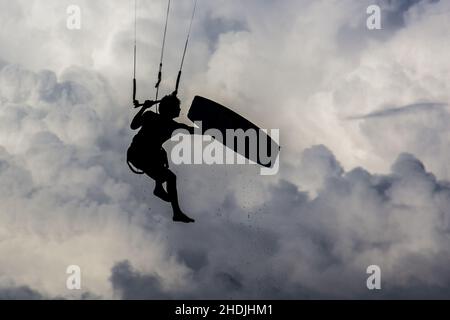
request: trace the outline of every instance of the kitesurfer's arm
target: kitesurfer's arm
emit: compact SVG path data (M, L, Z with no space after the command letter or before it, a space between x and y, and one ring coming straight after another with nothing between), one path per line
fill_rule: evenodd
M191 134L193 135L194 133L195 127L186 125L187 124L178 123L177 121L177 129L182 129L186 130Z
M146 110L159 102L160 101L154 101L146 100L139 112L137 113L132 122L130 127L131 127L132 130L136 130L142 126L143 122L143 115ZM137 100L135 101L134 102L135 106L139 106L139 102Z

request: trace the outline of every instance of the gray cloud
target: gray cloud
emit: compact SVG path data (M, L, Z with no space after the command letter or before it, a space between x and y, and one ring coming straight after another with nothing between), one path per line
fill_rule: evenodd
M233 108L264 128L280 128L283 148L280 177L259 177L255 167L172 166L178 176L182 206L199 221L188 228L170 222L170 208L150 195L154 184L145 178L131 175L125 163L125 151L133 135L129 130L133 31L132 6L129 2L81 1L85 29L71 33L64 27L66 2L47 0L36 5L30 0L13 2L0 0L0 19L5 24L0 33L0 245L0 255L9 257L0 263L0 287L10 297L23 295L48 297L95 298L374 298L365 287L367 265L379 264L383 271L383 297L446 297L449 279L445 267L448 263L449 170L447 156L449 151L448 110L409 105L418 101L449 102L448 23L448 2L389 2L386 10L394 12L382 38L364 29L366 1L244 1L217 0L203 3L195 26L196 30L187 58L181 94L185 108L195 93L204 95ZM164 12L163 2L147 2L139 9L139 99L151 97L157 65ZM175 8L169 31L163 92L172 90L192 4L184 2ZM66 267L75 263L83 268L83 291L74 296L65 289ZM408 106L404 109L377 113L375 106ZM348 114L373 115L358 121L341 121Z
M301 298L411 298L447 298L450 274L445 270L450 258L448 250L449 213L446 209L450 204L450 183L438 181L417 158L409 154L400 154L389 175L374 175L359 167L347 172L342 169L332 153L321 145L305 151L301 166L310 173L313 165L321 184L316 196L309 196L291 182L283 181L269 187L269 196L262 206L252 208L248 224L239 219L246 211L231 198L226 201L227 220L215 218L204 225L200 225L195 234L188 230L167 230L172 256L190 269L187 284L175 288L165 287L157 275L137 274L129 264L118 264L112 270L111 280L123 298L153 298L157 296L184 299L228 298L233 299L276 298L296 299ZM373 263L382 268L383 290L374 294L365 288L366 268ZM186 250L193 261L185 260ZM203 221L209 214L205 212L202 216Z
M0 300L39 300L46 299L40 293L30 288L25 286L20 287L1 288L0 291Z
M416 7L420 5L427 4L433 4L438 2L441 0L382 0L378 2L383 8L385 13L383 16L384 23L388 28L393 29L404 27L406 23L406 17L409 11Z
M441 103L417 103L404 106L392 108L388 108L380 111L376 111L365 115L348 117L347 119L352 120L360 120L374 118L378 118L394 116L400 116L404 114L413 114L419 112L427 112L440 111L448 105Z
M203 22L203 26L201 29L205 33L208 40L207 42L211 50L214 50L218 42L221 35L230 32L238 32L249 31L244 21L235 20L229 19L222 17L216 17L211 13L206 16Z
M170 297L164 293L161 287L161 281L157 276L147 275L143 275L132 269L132 267L128 261L124 261L115 265L112 269L111 281L113 285L113 289L119 294L122 299L130 300L149 299L167 299Z

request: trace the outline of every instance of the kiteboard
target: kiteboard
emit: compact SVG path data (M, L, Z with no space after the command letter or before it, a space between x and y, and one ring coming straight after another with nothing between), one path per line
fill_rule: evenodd
M206 98L200 96L196 96L193 101L190 109L188 113L188 118L195 123L201 121L203 133L211 129L215 129L220 131L221 135L214 138L230 149L250 160L262 166L270 168L275 164L280 148L278 144L263 130L237 113L222 105ZM256 131L256 147L257 152L250 152L249 140L246 141L245 148L240 147L239 143L237 143L236 138L229 135L229 130L238 130L240 129L245 132L252 130ZM264 160L259 151L264 155ZM264 142L266 145L264 149Z

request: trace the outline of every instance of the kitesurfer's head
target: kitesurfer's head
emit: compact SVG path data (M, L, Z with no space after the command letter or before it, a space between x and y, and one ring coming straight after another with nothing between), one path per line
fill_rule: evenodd
M161 101L159 105L159 111L162 116L172 119L177 118L180 114L181 109L180 108L180 100L175 96L177 95L170 94L172 95L168 95L161 99Z

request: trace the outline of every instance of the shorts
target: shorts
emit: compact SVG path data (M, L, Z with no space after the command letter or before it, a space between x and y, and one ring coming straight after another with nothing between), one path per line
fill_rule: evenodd
M146 174L156 181L163 182L167 180L171 173L169 169L168 162L167 153L163 148L159 147L145 147L143 148L134 144L129 147L127 154L127 160L135 167L141 170Z

